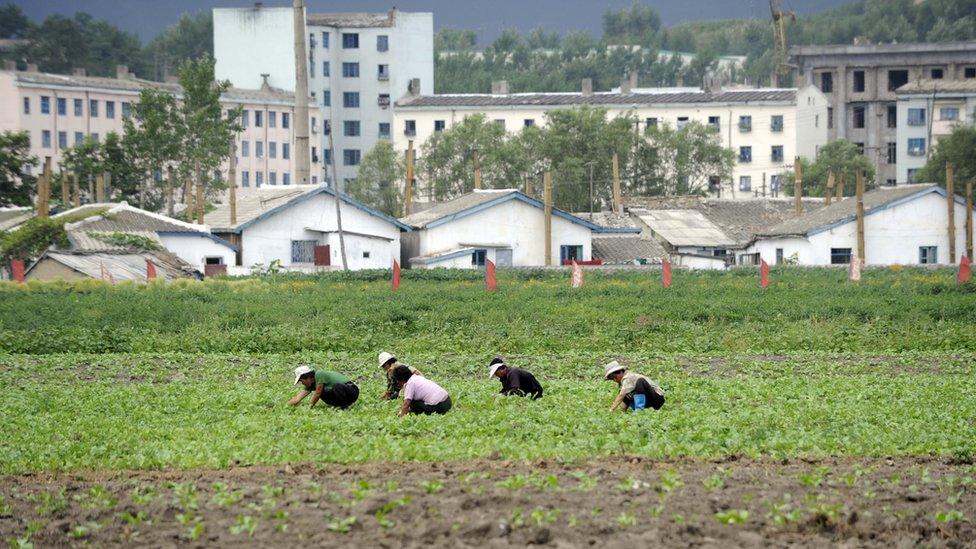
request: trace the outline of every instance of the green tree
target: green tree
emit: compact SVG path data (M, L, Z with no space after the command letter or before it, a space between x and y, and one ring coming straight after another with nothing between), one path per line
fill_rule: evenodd
M140 65L141 53L141 43L134 34L127 33L104 21L96 20L86 13L77 13L71 18L60 15L51 15L38 26L31 26L25 36L30 43L19 52L29 62L38 64L42 71L58 73L70 73L74 67L86 68L91 75L115 76L116 65L122 64L127 65L140 74L145 74Z
M661 21L659 14L650 6L646 6L635 0L629 9L625 8L619 11L606 11L603 16L603 30L605 40L615 43L641 43L660 29Z
M110 186L107 190L112 200L122 200L132 203L139 203L139 207L158 208L158 201L148 204L139 201L141 197L140 190L141 179L134 159L125 145L124 138L113 131L106 134L101 147L101 158L103 171L111 175Z
M31 206L31 198L36 189L36 178L28 173L28 167L36 164L38 159L30 154L30 138L28 132L17 132L5 131L0 134L0 206Z
M875 170L870 160L860 152L856 144L844 140L837 140L820 147L819 154L814 162L801 158L803 185L803 195L818 197L825 195L829 173L833 172L835 176L835 185L842 173L845 180L845 196L853 196L856 191L856 171L861 168L864 172L865 187L869 189L873 186L875 177ZM788 196L792 196L795 179L795 170L790 170L781 174L781 179L785 181L783 191Z
M638 148L637 161L637 176L629 181L627 192L634 196L705 194L708 190L709 177L716 177L723 181L731 179L735 156L732 150L722 146L714 129L695 121L678 130L667 124L648 127Z
M181 112L176 97L168 91L152 88L146 88L141 91L138 101L132 105L132 116L124 121L125 128L123 143L126 154L132 161L133 170L137 175L138 181L136 185L139 205L143 207L147 202L155 204L165 199L168 212L172 216L174 207L173 193L178 183L171 180L163 174L166 167L178 160L181 149ZM161 180L154 190L150 187L149 182L157 177Z
M466 51L474 49L477 41L477 36L474 31L448 28L443 28L435 34L434 41L434 46L436 51Z
M0 39L12 39L23 38L27 32L30 26L30 22L24 14L19 6L12 4L0 6Z
M954 127L950 135L940 138L934 147L930 157L919 175L919 181L936 182L944 187L946 180L946 164L951 161L954 166L954 178L957 187L967 181L976 181L976 127L972 124L959 124Z
M101 143L87 136L83 141L63 151L61 165L62 170L72 172L78 181L79 190L87 190L90 202L95 200L95 180L97 176L105 171L104 154L103 148Z
M144 49L145 66L149 68L149 73L155 80L162 80L177 69L183 61L197 59L213 51L213 22L211 10L204 10L195 15L182 14L177 22L167 28L159 35L147 44Z
M405 159L396 153L389 140L381 140L363 157L359 167L357 177L345 187L344 191L351 196L368 205L394 217L402 215L404 197L401 189L400 182L405 180Z
M418 161L418 173L422 174L424 183L429 187L435 200L445 200L470 192L474 187L473 151L477 150L482 176L482 183L485 188L505 188L513 183L505 177L510 173L505 166L508 161L505 129L500 125L488 120L483 114L474 114L464 118L462 122L435 134L422 145Z

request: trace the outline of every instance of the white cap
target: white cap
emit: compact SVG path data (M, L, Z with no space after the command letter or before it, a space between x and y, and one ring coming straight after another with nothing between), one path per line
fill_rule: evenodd
M395 360L396 357L390 353L384 351L379 353L378 359L379 365L382 368L385 364L391 360Z
M499 369L503 367L508 367L502 362L497 362L491 365L490 364L489 378L493 376L496 372Z
M296 367L294 371L295 375L295 385L299 384L301 377L313 371L310 367L306 365Z
M614 360L604 366L605 374L605 379L610 379L611 375L626 368L617 362L619 361Z

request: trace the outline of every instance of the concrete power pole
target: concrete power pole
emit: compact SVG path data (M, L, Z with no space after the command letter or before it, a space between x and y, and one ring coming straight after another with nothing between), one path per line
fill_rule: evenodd
M295 86L295 142L296 184L301 185L309 184L311 167L310 156L309 118L308 102L309 92L308 87L306 45L305 5L303 0L293 0L294 18L294 48L296 81Z

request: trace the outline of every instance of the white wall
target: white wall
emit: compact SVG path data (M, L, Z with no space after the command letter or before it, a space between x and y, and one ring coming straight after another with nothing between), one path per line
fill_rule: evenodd
M261 87L263 73L270 74L269 81L271 86L291 91L295 90L294 25L292 8L213 8L215 73L217 80L229 80L235 87L256 89Z
M467 245L501 245L512 248L513 266L545 266L544 221L543 210L516 200L510 201L448 223L419 231L420 255L424 256L457 248ZM591 230L553 215L552 230L552 265L559 265L561 245L583 245L583 259L591 259ZM496 250L488 248L489 260ZM469 256L466 266L471 268Z
M936 246L939 264L949 264L946 200L940 195L931 193L912 201L865 217L865 257L867 265L919 264L919 246ZM830 265L830 248L851 248L856 255L856 222L852 222L805 238L790 237L786 238L764 239L756 242L749 250L753 253L758 252L770 265L774 264L776 248L782 248L787 258L796 252L800 265ZM965 207L957 203L955 207L956 247L956 262L965 253Z
M671 257L675 265L691 269L700 270L722 270L726 269L726 264L723 258L708 257L697 255L688 255L678 254Z
M160 235L160 238L165 248L183 260L199 270L203 271L206 257L221 257L225 265L234 265L236 261L236 254L230 247L219 243L207 237L188 233Z
M976 107L976 93L970 92L945 96L940 94L933 103L931 96L899 96L897 106L896 180L898 184L915 182L924 184L924 181L912 181L909 175L909 170L918 170L925 166L930 147L938 143L939 138L950 134L955 123L965 124L971 123ZM909 156L908 151L908 142L910 138L925 138L925 154L918 156ZM926 118L923 124L916 126L907 125L909 108L924 108ZM941 107L954 107L959 109L959 121L941 120Z
M336 227L334 198L330 194L322 193L245 228L242 235L242 266L247 267L257 263L268 265L277 258L285 268L291 266L291 240L316 240L320 245L331 244L333 266L341 265L337 236L319 231L334 231ZM397 226L346 203L341 204L343 230L394 239L391 241L345 235L348 265L352 269L373 268L390 268L393 258L400 256L400 230ZM362 258L362 251L371 251L369 259ZM312 267L310 263L303 267Z

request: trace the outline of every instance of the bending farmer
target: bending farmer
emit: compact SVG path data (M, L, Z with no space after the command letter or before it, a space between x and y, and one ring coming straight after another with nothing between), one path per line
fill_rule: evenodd
M415 374L406 366L400 365L393 369L393 377L398 389L402 388L404 392L404 402L400 412L400 417L409 413L422 414L445 414L452 408L452 402L448 392L434 382L420 375Z
M378 358L380 366L385 372L387 377L387 387L386 392L382 395L381 400L387 400L399 398L399 388L393 378L392 372L399 364L397 358L390 353L384 351L380 353ZM420 371L411 366L406 366L414 375L422 375Z
M647 377L636 373L630 372L616 361L612 361L604 366L606 380L613 380L619 385L620 390L610 409L611 413L624 405L628 408L635 411L647 408L660 409L665 402L664 391L653 381Z
M348 408L358 399L359 389L348 377L335 372L324 370L314 370L307 366L300 366L295 369L295 384L302 384L304 388L287 403L292 406L297 406L307 395L312 394L310 407L314 407L320 399L328 405L342 409Z
M506 365L501 358L496 357L489 363L489 376L499 377L502 387L500 393L507 396L529 396L534 400L541 398L543 394L543 389L541 385L533 375L526 370L518 368L512 368Z

